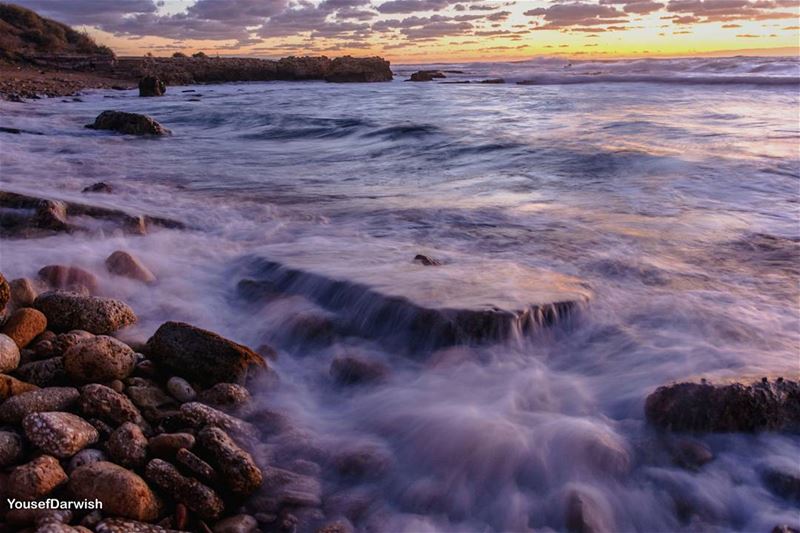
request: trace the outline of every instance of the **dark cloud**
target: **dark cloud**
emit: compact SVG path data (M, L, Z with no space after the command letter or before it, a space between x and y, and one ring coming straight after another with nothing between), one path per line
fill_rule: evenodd
M627 18L624 12L613 6L582 2L552 4L546 8L539 8L528 10L523 14L533 17L541 17L545 24L536 27L537 30L564 29L579 27L587 27L626 22Z
M686 23L724 22L739 20L763 20L793 18L798 17L798 9L799 3L795 0L670 0L666 7L667 11L681 16Z
M52 18L65 23L76 25L99 25L117 21L126 15L133 14L152 13L156 12L157 7L153 0L15 0L14 3L33 10L46 17Z
M651 0L600 0L600 4L620 6L625 13L628 13L642 15L651 13L659 10L663 8L665 4Z

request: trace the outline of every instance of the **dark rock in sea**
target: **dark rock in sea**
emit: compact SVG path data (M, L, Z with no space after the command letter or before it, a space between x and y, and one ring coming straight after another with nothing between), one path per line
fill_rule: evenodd
M250 454L237 445L223 430L215 427L207 427L199 432L197 438L198 447L216 470L221 480L231 492L239 496L248 496L258 490L262 482L262 473Z
M113 187L105 182L98 182L93 184L82 189L82 193L113 193Z
M338 357L333 360L330 367L330 373L336 383L340 385L356 385L372 383L378 383L386 380L389 374L389 368L382 363L375 361L371 361L357 357L351 356Z
M109 437L106 445L110 458L116 463L129 468L138 468L144 465L147 458L148 441L140 427L130 422L126 422L113 431Z
M425 266L440 266L442 263L438 260L422 254L417 254L413 260L415 263L419 263Z
M16 342L10 337L4 334L0 334L0 372L10 372L17 368L20 362L21 358L20 350Z
M800 503L800 467L796 464L791 463L781 466L770 465L762 468L761 477L765 485L775 494L784 499L795 502Z
M146 521L153 521L159 516L162 504L143 479L130 470L109 462L98 462L80 467L73 472L68 483L68 490L72 497L78 500L90 500L99 499L103 505L103 514Z
M97 292L97 279L95 275L79 267L62 265L49 265L40 269L38 273L39 278L46 283L52 288L69 290L80 292L84 289L90 293Z
M45 496L67 481L67 476L57 459L49 455L42 455L25 464L16 467L10 474L6 490L9 497L24 500L35 500Z
M320 483L317 479L279 468L268 466L263 470L263 488L251 500L248 506L261 512L276 512L285 506L300 507L319 507L322 502L322 489Z
M435 70L421 70L414 73L412 73L408 81L417 82L425 82L432 81L435 79L447 78L441 71Z
M153 459L147 465L144 476L155 486L159 488L172 499L183 504L189 509L205 520L216 520L224 510L224 504L214 490L192 478L184 476L171 464L161 459Z
M713 385L709 383L682 383L660 387L647 398L645 405L645 413L649 422L661 428L674 431L749 432L764 430L778 430L797 431L800 427L800 382L778 379L771 382L766 379L748 386L738 383L727 385Z
M0 401L2 401L22 393L39 389L35 384L27 383L11 376L0 374Z
M157 280L154 274L138 259L127 252L118 250L112 253L105 261L106 266L109 272L116 275L140 281L147 284L155 283Z
M102 112L95 120L94 123L86 125L86 128L100 130L110 130L125 134L136 135L146 135L163 136L172 133L151 117L144 115L133 113L107 110Z
M94 427L83 419L73 414L64 412L42 412L29 414L23 419L22 424L27 439L36 447L46 453L62 459L70 457L82 449L98 440L98 434Z
M20 424L27 415L38 412L59 411L67 411L76 403L80 395L77 389L70 387L48 387L40 389L24 392L8 399L0 405L0 421L12 424Z
M130 375L136 365L136 355L130 347L115 338L103 335L99 335L90 339L85 340L73 346L64 353L64 365L67 376L76 383L105 382L124 379Z
M44 314L37 310L29 307L24 307L16 310L10 315L3 326L1 331L15 342L20 349L27 347L30 342L44 332L47 327L47 320ZM6 371L9 369L4 369L4 365L0 362L0 371Z
M94 382L81 388L78 406L81 413L88 418L98 418L117 426L128 421L141 427L144 423L142 415L128 397L115 391L109 387Z
M500 78L495 78L493 79L488 79L482 80L478 83L487 84L504 84L506 83L504 79Z
M67 219L67 208L65 203L57 200L43 200L37 207L33 219L34 225L39 229L57 232L69 232L73 230Z
M352 82L378 82L391 81L393 77L389 62L379 57L359 58L354 58L350 56L336 58L331 62L324 79L329 82L343 83Z
M200 384L210 386L220 382L230 382L243 383L250 373L268 368L262 357L246 347L224 338L212 332L179 322L165 322L148 341L149 357L162 368Z
M771 533L800 533L800 530L799 530L788 525L783 524L781 525L776 525L771 531Z
M714 456L710 448L702 442L696 440L685 438L680 438L669 444L669 448L673 461L680 466L691 470L695 470L712 461Z
M129 306L122 301L109 298L86 296L70 292L52 291L43 293L37 297L34 303L35 308L44 313L48 320L49 327L57 331L83 330L98 335L106 335L133 324L137 321L137 317Z
M139 92L139 97L152 97L163 96L166 92L166 83L161 79L151 76L147 76L142 78L141 78L138 84Z

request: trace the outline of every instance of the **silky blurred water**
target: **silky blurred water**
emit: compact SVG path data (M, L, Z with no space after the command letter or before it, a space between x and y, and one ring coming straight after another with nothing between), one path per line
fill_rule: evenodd
M797 59L735 58L727 59L569 64L552 60L511 64L441 65L455 72L442 81L477 81L498 76L530 85L404 83L404 74L387 84L255 83L170 88L164 98L139 99L133 91L90 92L80 98L0 104L0 125L44 134L0 134L0 173L3 189L126 208L184 220L191 231L158 231L144 237L71 235L1 243L0 266L7 277L32 276L43 264L72 262L101 275L103 292L129 300L142 320L127 336L145 339L166 319L186 320L253 346L269 341L279 349L280 386L263 392L258 401L287 414L295 431L278 444L299 435L322 450L324 513L347 516L358 529L381 531L564 531L567 494L577 489L594 501L599 523L608 531L767 531L780 522L800 527L798 507L767 490L760 476L767 463L799 471L800 437L783 434L694 436L712 449L715 460L693 472L670 461L666 441L644 423L643 400L655 387L675 380L705 378L717 380L800 374L799 268L800 76ZM509 272L546 271L580 280L593 295L578 317L534 338L480 346L458 346L416 359L395 353L377 339L339 338L311 344L292 325L296 316L324 311L298 297L253 307L237 299L235 263L247 255L298 262L311 271L335 266L351 280L368 277L381 265L408 263L417 252L446 260L436 275L459 277L477 270L486 286L523 300L526 288L507 282ZM164 139L132 138L82 128L104 109L148 113L174 132ZM353 353L384 362L392 372L384 384L350 389L334 386L327 372L332 358ZM119 247L131 250L155 271L161 282L151 289L104 274L103 258ZM375 475L355 477L335 472L335 456L352 450L369 449ZM81 195L82 188L101 179L116 188L112 195Z

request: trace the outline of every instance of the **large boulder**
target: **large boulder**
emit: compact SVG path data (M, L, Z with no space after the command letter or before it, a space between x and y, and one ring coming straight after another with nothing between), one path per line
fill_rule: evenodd
M141 78L138 84L139 92L139 97L152 97L163 96L166 91L166 83L162 80L153 76L146 76Z
M115 338L103 335L99 335L83 341L73 346L64 353L64 364L66 373L69 378L80 383L99 382L108 382L118 379L125 379L134 369L136 362L135 352L125 344Z
M708 383L681 383L661 387L648 396L645 405L645 413L648 421L661 428L676 431L749 432L764 430L800 430L800 382L780 379L771 382L765 378L761 382L745 385L738 383L723 385L715 385Z
M82 449L98 440L98 433L93 426L81 418L73 414L64 412L43 412L28 414L23 420L22 424L27 438L32 444L46 453L59 458L65 458L70 457Z
M137 318L134 312L128 305L121 301L109 298L80 295L72 292L50 291L39 295L33 305L46 316L51 329L64 331L77 330L83 330L98 335L107 335L136 322Z
M354 58L350 56L335 58L330 64L327 74L325 76L325 81L338 83L351 82L380 82L391 81L393 77L389 62L379 57L358 58Z
M99 500L103 503L102 511L105 516L115 516L137 520L148 521L154 520L158 517L161 505L159 500L142 478L130 470L109 462L100 461L77 468L71 475L68 485L68 489L74 499L81 500Z
M161 136L171 134L170 130L164 127L154 119L146 115L108 110L102 112L95 120L93 124L87 124L86 127L90 129L103 130L110 130L125 134L138 135L150 135Z
M243 383L249 372L266 368L266 363L262 357L249 348L224 338L212 332L179 322L165 322L147 342L149 357L161 367L169 371L205 386L211 386L220 382L232 382Z

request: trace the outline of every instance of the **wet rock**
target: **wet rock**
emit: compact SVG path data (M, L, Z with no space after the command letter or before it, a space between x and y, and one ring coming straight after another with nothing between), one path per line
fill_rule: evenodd
M338 385L355 385L371 383L378 383L386 380L389 373L389 368L379 362L367 360L352 356L336 357L332 362L330 369L330 374Z
M161 505L158 499L143 479L130 470L109 462L98 462L77 468L70 477L68 488L73 498L91 500L98 499L103 503L102 514L145 521L155 520L159 515Z
M97 290L98 282L96 276L90 272L76 266L54 265L49 265L40 269L38 273L40 279L52 288L57 289L73 290L79 292L84 289L91 293L95 293ZM79 328L69 328L72 329L81 329Z
M670 452L675 463L687 469L697 469L710 462L715 458L710 448L702 442L690 439L680 439L670 444Z
M335 58L330 64L325 80L329 82L341 83L354 82L378 82L391 81L393 77L389 62L379 57L359 58L353 58L349 56Z
M4 275L0 272L0 314L4 311L9 301L11 294L10 288L9 284Z
M761 477L765 485L775 494L784 499L800 503L800 467L796 464L788 464L782 467L772 466L764 467L761 473Z
M83 466L99 462L108 460L104 452L100 450L92 448L85 448L74 455L70 460L67 466L67 472L71 475L74 470Z
M4 430L0 430L0 468L4 468L16 464L22 460L24 451L23 440L21 436L14 431Z
M489 79L482 80L478 83L485 84L505 84L506 82L504 79L500 78L493 78Z
M263 470L263 487L259 494L253 497L253 507L270 512L275 512L285 506L310 507L319 507L321 503L321 486L318 480L282 469L268 466Z
M257 520L252 516L244 514L240 514L223 519L216 523L213 527L213 533L253 533L259 531Z
M424 266L440 266L442 263L438 260L422 254L418 254L414 257L413 262L421 264Z
M64 202L55 200L42 200L36 208L34 216L32 221L34 226L40 229L57 232L70 232L72 228L67 220L67 207Z
M10 282L11 302L16 308L25 307L31 307L35 299L38 294L38 290L34 282L28 278L18 278Z
M195 444L195 438L193 434L180 432L181 433L163 433L149 439L148 444L148 450L153 457L172 459L181 448L192 449Z
M147 284L155 283L157 280L154 274L139 260L127 252L118 250L112 253L105 261L106 266L109 272L116 275L129 278L140 281Z
M38 412L59 411L67 411L76 403L80 395L77 389L70 387L49 387L21 393L8 399L0 405L0 421L12 424L19 424L27 415Z
M186 448L183 448L178 450L175 456L176 463L193 476L201 480L214 484L219 480L215 469L206 462Z
M208 427L199 432L197 437L198 445L215 468L221 479L233 493L242 496L247 496L253 493L262 485L262 473L256 464L251 455L241 448L220 428Z
M34 339L45 331L47 327L47 321L45 316L39 311L35 309L26 307L15 310L9 317L2 328L2 333L13 339L20 349L24 348Z
M64 353L64 364L67 375L70 379L79 383L98 382L106 382L123 379L129 376L136 365L136 354L130 347L114 338L103 334L81 342L72 347Z
M172 499L183 504L202 518L208 520L216 520L224 509L224 504L217 494L210 488L195 479L184 476L171 464L160 459L153 459L147 465L145 472L146 478L154 485L160 488L165 494L169 494Z
M8 497L24 500L31 500L38 499L50 493L57 487L67 481L67 476L57 459L48 455L43 455L28 463L17 467L11 472L8 482Z
M44 387L52 385L57 385L64 382L66 378L63 357L53 357L53 358L27 363L17 368L15 373L25 381L34 385Z
M98 182L93 184L82 189L81 193L113 193L113 187L105 182Z
M785 430L794 431L800 429L800 383L781 379L772 382L766 380L747 386L739 383L728 385L714 385L707 383L681 383L659 388L646 399L645 413L649 422L663 429L678 431L749 432L761 430Z
M146 76L141 78L138 84L139 92L139 97L152 97L163 96L166 91L166 83L162 80L153 76Z
M125 134L136 135L148 135L161 136L171 134L170 130L164 127L151 117L140 114L108 110L103 112L95 119L94 123L86 125L86 128L100 130L110 130Z
M391 454L377 446L371 445L357 445L349 449L336 453L332 459L333 468L342 476L353 479L372 479L377 478L385 474L391 466L393 460Z
M198 429L208 426L220 428L229 433L235 438L241 440L257 440L258 433L255 427L248 423L209 406L196 402L191 402L182 405L180 409L180 419L186 426Z
M84 330L97 335L107 335L136 322L137 318L132 309L125 303L116 299L80 295L75 293L67 292L46 292L36 297L35 307L44 313L51 328L55 330L67 331L72 330Z
M117 518L108 518L99 522L95 527L94 531L97 533L177 533L174 531L154 524L150 524L142 522Z
M572 533L610 533L614 531L610 514L603 503L597 495L591 494L586 491L574 489L569 491L566 497L566 515L565 520L566 530Z
M28 383L4 374L0 374L0 401L4 400L22 393L38 389L36 385Z
M243 383L248 374L255 370L267 368L263 358L248 348L224 338L214 333L181 322L165 322L148 341L149 356L157 364L178 375L205 386L210 386L220 382L232 382Z
M78 406L81 412L87 417L95 417L108 422L116 426L129 422L141 427L144 421L139 411L126 395L121 394L106 386L98 384L90 384L81 388Z
M108 440L107 445L107 449L110 457L116 463L129 468L137 468L145 464L147 457L148 440L143 433L140 427L130 422L126 422L113 431Z
M0 372L8 372L16 369L20 362L20 353L19 348L15 341L10 337L4 334L0 334Z
M249 391L244 387L240 385L231 383L218 383L212 387L201 392L198 397L198 401L220 409L232 411L237 409L245 405L250 402L251 398Z
M427 82L432 81L439 78L447 78L441 71L433 70L421 70L411 74L411 75L408 81L417 82Z
M177 400L182 403L190 402L194 400L196 396L194 388L184 379L173 375L167 382L166 387L168 392Z
M22 424L27 438L32 444L46 453L59 458L66 458L72 456L82 449L98 440L98 434L95 428L78 416L64 412L45 412L41 413L32 413L24 418Z

